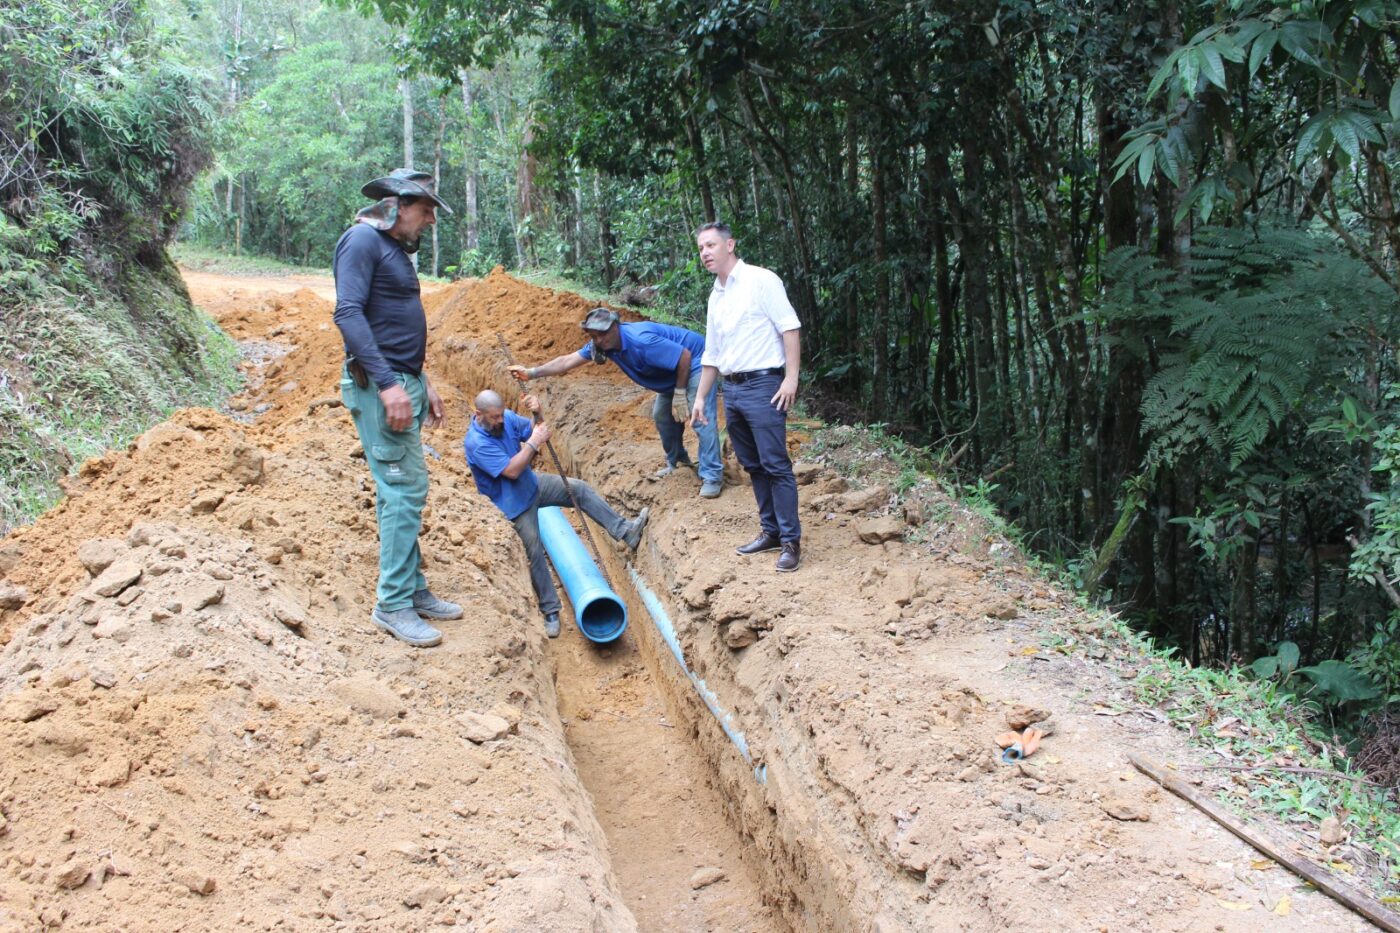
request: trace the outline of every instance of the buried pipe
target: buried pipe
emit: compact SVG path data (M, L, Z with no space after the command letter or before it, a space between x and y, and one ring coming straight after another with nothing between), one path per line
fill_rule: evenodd
M587 639L596 643L609 643L621 636L627 627L627 610L625 604L611 589L597 564L585 549L575 530L558 507L546 507L538 510L539 534L554 567L568 594L574 608L576 624Z
M675 627L659 598L645 583L639 572L629 565L633 585L648 611L655 626L699 697L731 741L760 784L767 784L767 765L763 763L756 764L744 733L739 727L734 715L722 706L718 696L712 688L690 668L686 661Z

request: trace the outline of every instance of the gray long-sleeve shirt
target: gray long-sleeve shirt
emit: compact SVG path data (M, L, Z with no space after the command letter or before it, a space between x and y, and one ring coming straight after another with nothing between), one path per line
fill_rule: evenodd
M357 223L345 232L337 243L333 264L337 300L333 320L342 333L347 354L361 362L373 382L381 390L395 383L395 371L420 375L426 351L426 321L417 274L404 250L394 238L366 224Z

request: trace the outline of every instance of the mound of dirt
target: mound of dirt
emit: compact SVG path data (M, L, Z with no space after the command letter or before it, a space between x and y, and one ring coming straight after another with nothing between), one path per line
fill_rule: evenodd
M253 299L239 292L209 301L231 332L283 352L238 407L269 405L251 425L208 410L183 410L123 450L84 463L60 506L2 542L0 626L9 641L0 657L0 814L0 929L335 928L417 930L437 925L514 930L632 927L607 864L605 842L570 760L536 617L515 533L474 489L457 456L430 460L433 485L422 538L427 572L439 593L465 602L468 618L444 625L446 645L429 653L406 649L369 626L377 559L372 487L344 408L312 403L335 395L341 352L328 302L306 291ZM465 426L460 419L428 440L451 451Z
M522 360L543 360L576 350L587 342L579 325L589 310L596 306L579 295L532 286L508 275L498 265L486 278L449 286L425 297L425 304L436 351L432 358L442 366L443 355L467 349L469 340L489 353L497 352L497 335L504 339L516 357ZM630 310L617 308L623 322L633 322L644 319ZM613 366L597 368L616 379L626 381Z

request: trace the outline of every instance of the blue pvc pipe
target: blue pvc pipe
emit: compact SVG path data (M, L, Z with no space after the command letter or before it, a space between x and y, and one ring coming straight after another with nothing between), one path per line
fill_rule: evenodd
M627 627L627 610L625 604L611 589L572 526L559 508L545 507L538 511L539 533L550 559L574 606L577 625L586 638L596 643L609 643L621 636Z
M756 780L761 784L766 784L767 770L766 764L755 765L744 733L739 727L734 715L723 707L716 692L688 666L674 625L660 600L648 586L635 568L629 565L632 582L658 631L700 697L747 764L752 768Z

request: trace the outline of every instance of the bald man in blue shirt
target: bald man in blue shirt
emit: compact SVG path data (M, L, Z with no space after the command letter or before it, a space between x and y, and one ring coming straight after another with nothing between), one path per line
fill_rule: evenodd
M648 521L649 510L644 507L635 519L625 520L586 482L549 473L536 474L530 464L552 435L549 427L506 409L502 397L490 389L476 395L474 415L464 442L464 453L479 492L491 500L518 531L528 557L531 582L544 618L547 637L559 637L561 603L551 578L545 550L539 534L538 510L543 507L562 507L576 504L613 538L635 551ZM540 412L539 400L531 394L521 400L532 413Z
M590 361L602 364L612 360L635 383L658 394L653 406L653 417L665 452L666 464L656 475L670 475L678 465L692 466L684 445L684 430L697 397L706 338L683 327L652 322L620 323L618 313L605 308L594 308L580 324L592 339L580 349L535 367L510 366L511 373L520 381L566 373ZM722 492L722 467L716 415L717 385L706 394L704 405L708 423L695 426L699 447L700 496L716 499Z

